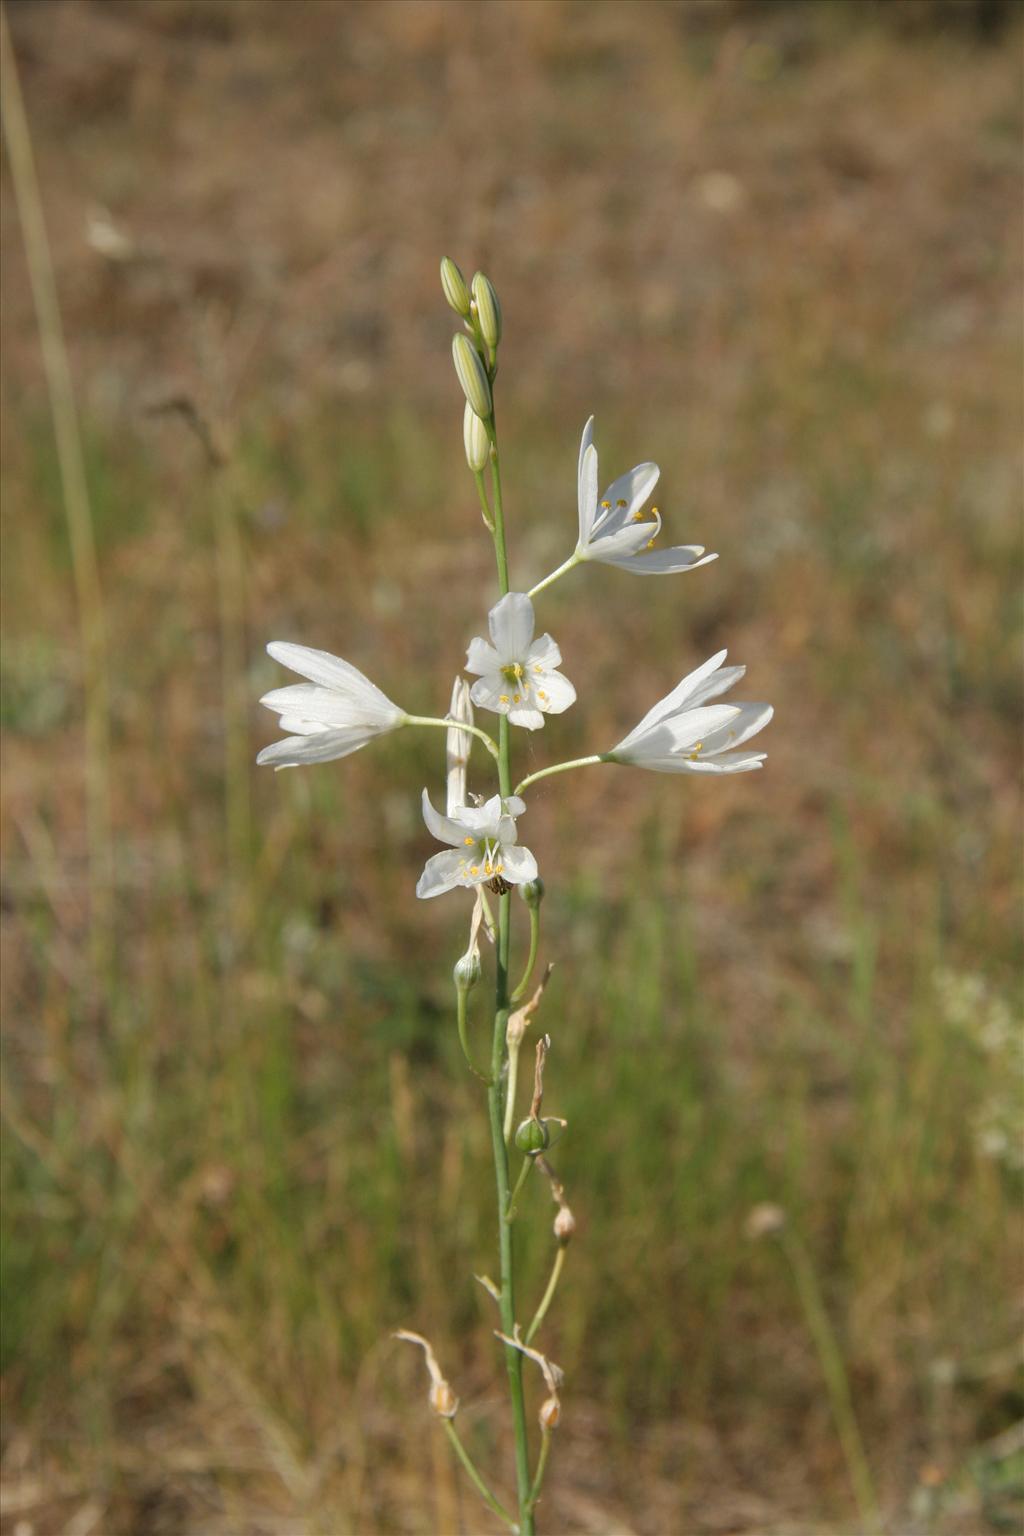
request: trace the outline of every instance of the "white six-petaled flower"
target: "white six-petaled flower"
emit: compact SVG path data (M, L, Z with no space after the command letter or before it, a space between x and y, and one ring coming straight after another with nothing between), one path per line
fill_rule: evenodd
M544 726L543 714L563 713L577 698L573 685L556 670L562 661L560 649L548 633L534 640L534 606L525 593L509 592L491 610L488 619L491 643L479 637L470 641L465 669L479 677L470 690L473 704L508 716L510 723L533 731Z
M746 672L743 666L722 668L727 652L722 650L682 680L671 693L655 705L630 733L604 758L660 772L684 772L721 774L745 772L760 768L766 753L744 753L737 750L769 722L773 714L772 706L764 703L742 703L734 705L710 705L706 703L730 689Z
M643 509L659 479L659 467L652 462L642 463L614 481L598 499L598 456L593 441L593 416L583 429L578 466L579 537L575 558L612 564L637 574L663 574L692 569L717 559L717 554L705 554L703 546L685 545L655 551L652 547L661 527L661 517L655 506L646 514Z
M357 751L375 737L404 725L407 716L354 666L326 652L287 642L270 642L266 650L277 661L311 681L276 689L263 696L260 702L280 715L280 726L288 735L259 752L257 764L272 764L278 768L331 761Z
M436 812L425 788L422 795L423 818L432 836L452 846L428 859L415 891L418 897L430 898L454 889L491 884L496 888L529 882L537 877L537 862L529 850L517 845L516 817L526 809L523 800L515 796L494 796L481 807L464 806L453 816L443 816Z

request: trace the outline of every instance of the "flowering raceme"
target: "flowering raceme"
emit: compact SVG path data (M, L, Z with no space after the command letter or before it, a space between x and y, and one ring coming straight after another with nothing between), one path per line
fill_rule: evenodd
M527 808L522 793L538 780L589 765L613 763L667 773L737 774L760 768L766 756L745 746L773 717L768 703L725 703L722 697L744 676L744 667L726 667L724 648L688 675L609 751L539 767L513 787L513 726L533 732L575 703L576 689L561 672L561 650L548 632L535 638L534 598L575 566L598 561L644 576L692 570L717 558L696 544L653 549L662 521L656 506L645 510L659 478L659 466L645 461L611 483L600 498L592 416L584 429L577 464L579 538L571 557L528 592L511 589L494 393L503 328L501 304L487 275L477 271L470 285L448 257L441 264L442 290L462 329L452 339L452 359L463 396L463 445L497 563L498 599L488 614L488 637L470 640L463 675L456 678L445 717L407 714L351 664L326 652L277 641L266 647L272 657L307 680L266 693L261 702L279 715L284 738L261 750L257 762L281 768L342 758L402 727L428 727L445 731L444 815L422 789L422 820L444 849L427 858L415 890L423 900L461 889L474 894L468 945L453 967L455 1027L466 1065L485 1088L498 1203L498 1280L477 1276L497 1306L501 1325L495 1332L505 1351L515 1449L515 1513L497 1499L454 1428L459 1402L424 1335L403 1328L396 1336L422 1348L431 1383L429 1403L475 1487L493 1514L521 1536L536 1536L535 1516L555 1431L563 1420L562 1372L534 1342L555 1296L576 1224L551 1157L550 1124L566 1127L561 1117L542 1115L544 1063L554 1044L546 1032L536 1040L530 1116L523 1121L518 1058L552 966L535 982L545 890L534 854L518 842L518 820ZM558 1211L553 1230L556 1247L550 1278L532 1315L518 1309L516 1283L517 1203L534 1168L548 1180ZM482 970L481 934L493 940L494 998L489 1050L483 1060L473 1025ZM540 1450L533 1465L522 1375L524 1358L541 1367L549 1394L539 1413ZM470 792L473 743L481 744L498 772L485 797ZM525 960L512 970L513 906L530 925ZM496 740L475 721L474 706L500 716Z

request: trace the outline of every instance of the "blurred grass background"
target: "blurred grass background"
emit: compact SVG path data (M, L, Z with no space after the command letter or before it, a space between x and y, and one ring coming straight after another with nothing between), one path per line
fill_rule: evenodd
M606 770L537 786L525 831L548 880L543 956L559 962L544 1011L554 1041L547 1100L572 1126L556 1157L580 1226L548 1339L570 1382L541 1528L596 1533L854 1532L859 1520L808 1311L780 1244L746 1236L751 1210L775 1202L819 1286L887 1528L897 1536L1013 1530L1021 1516L1019 874L1020 27L1016 6L979 3L357 3L48 0L8 5L53 251L85 448L105 614L114 881L91 900L83 766L83 668L64 508L9 164L3 176L3 994L4 998L3 1527L12 1536L293 1536L488 1529L427 1424L422 1367L388 1340L398 1324L428 1332L462 1398L465 1431L505 1493L507 1429L487 1299L470 1274L492 1267L491 1177L484 1115L455 1041L447 976L464 939L463 905L411 896L429 845L416 797L442 773L441 742L407 732L343 764L273 777L250 766L275 726L254 701L281 679L262 647L284 637L344 654L410 709L438 712L495 587L466 466L438 257L489 271L506 308L500 392L514 582L529 586L572 548L578 432L594 410L605 476L654 457L668 541L702 541L722 558L700 574L644 583L602 568L577 573L543 600L581 704L521 747L523 770L611 742L686 671L724 644L750 668L744 695L776 703L764 774L717 784ZM550 1259L546 1194L530 1191L523 1297L539 1292ZM209 426L211 453L187 427L188 410Z

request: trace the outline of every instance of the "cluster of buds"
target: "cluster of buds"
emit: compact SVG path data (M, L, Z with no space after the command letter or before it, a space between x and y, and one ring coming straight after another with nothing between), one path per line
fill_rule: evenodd
M462 318L465 330L455 334L452 341L453 364L466 400L464 415L464 445L467 462L474 475L480 475L487 465L491 453L493 406L492 388L496 369L496 355L502 332L501 305L493 285L483 272L477 271L468 286L459 266L450 258L444 257L440 267L442 288L449 306Z

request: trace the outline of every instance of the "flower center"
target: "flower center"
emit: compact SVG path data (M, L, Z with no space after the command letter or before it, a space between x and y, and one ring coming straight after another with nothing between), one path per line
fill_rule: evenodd
M516 662L505 665L501 668L501 673L510 686L514 686L522 680L524 676L524 668L520 663Z

